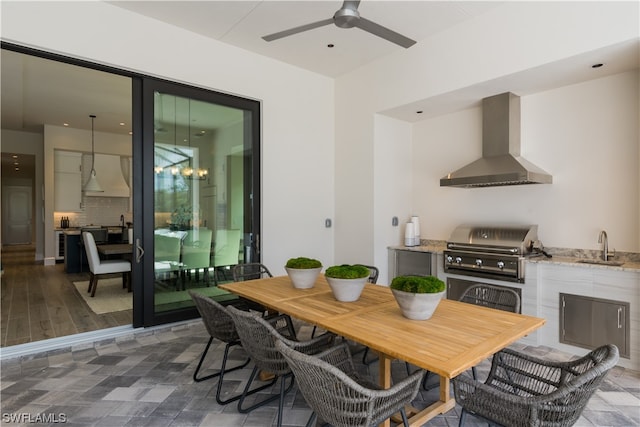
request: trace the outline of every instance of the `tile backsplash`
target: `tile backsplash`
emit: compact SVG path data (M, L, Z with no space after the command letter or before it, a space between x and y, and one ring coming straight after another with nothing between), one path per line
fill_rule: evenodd
M79 227L87 225L120 225L120 215L124 215L125 222L132 222L132 212L129 211L129 199L116 197L83 197L84 210L81 212L74 212L70 213L64 212L54 212L54 228L60 227L62 216L68 217L70 221L69 227Z

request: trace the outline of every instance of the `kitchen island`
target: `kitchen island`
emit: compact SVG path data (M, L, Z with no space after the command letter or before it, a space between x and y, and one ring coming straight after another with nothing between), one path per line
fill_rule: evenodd
M66 273L77 273L89 271L88 264L81 235L81 228L76 227L72 228L63 229L64 239L64 269ZM122 243L124 238L122 226L109 226L107 235L108 237L108 243Z

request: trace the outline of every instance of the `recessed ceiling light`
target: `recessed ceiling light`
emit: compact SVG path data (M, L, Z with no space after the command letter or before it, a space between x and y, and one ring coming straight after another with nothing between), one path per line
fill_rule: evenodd
M591 67L595 69L595 68L599 68L605 65L603 64L605 63L595 63L597 64L593 64Z
M120 122L119 125L121 126L125 126L125 123L124 122Z
M17 159L18 157L18 155L12 155L12 158Z
M19 167L15 167L15 171L19 171L20 170Z
M67 123L63 123L63 126L67 127L70 125Z

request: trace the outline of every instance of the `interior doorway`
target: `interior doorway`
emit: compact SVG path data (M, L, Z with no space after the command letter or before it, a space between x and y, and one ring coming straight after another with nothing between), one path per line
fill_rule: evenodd
M32 185L2 185L2 245L16 245L21 244L26 245L32 243L33 228Z

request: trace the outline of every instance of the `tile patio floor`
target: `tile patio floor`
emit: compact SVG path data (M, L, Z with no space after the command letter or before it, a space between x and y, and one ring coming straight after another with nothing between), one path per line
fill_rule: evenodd
M149 331L135 331L120 338L1 361L1 425L57 425L76 426L198 426L227 427L263 427L275 425L277 409L276 404L258 409L248 414L238 414L235 402L222 407L215 402L216 379L195 383L191 378L207 339L208 335L199 320ZM640 372L616 368L611 371L600 390L592 398L576 426L615 426L624 427L640 425ZM284 426L304 426L311 412L295 387L285 398ZM232 393L243 386L253 367L250 363L246 368L228 375L232 387L224 389ZM426 426L458 426L459 406L455 409L430 421ZM565 360L572 356L546 347L527 347L526 351L543 356ZM438 388L429 392L421 391L413 404L420 409L437 399ZM210 360L212 366L219 366L224 346L219 342ZM396 362L393 366L395 379L406 375L404 363ZM377 363L369 366L360 364L358 368L377 376ZM470 416L466 426L487 425ZM230 358L240 360L244 353L237 348ZM479 368L480 377L487 373L488 363L484 362ZM308 333L308 327L303 327L302 335ZM360 362L361 353L353 358Z

